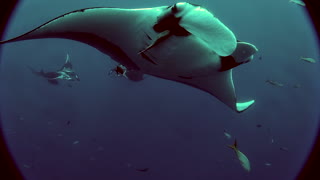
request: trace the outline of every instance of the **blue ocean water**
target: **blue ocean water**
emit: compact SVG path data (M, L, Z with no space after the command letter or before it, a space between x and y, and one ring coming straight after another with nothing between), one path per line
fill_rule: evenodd
M73 41L61 39L46 39L26 41L3 45L1 60L1 103L2 126L11 150L21 170L27 179L36 180L63 180L70 179L157 180L170 179L199 180L216 179L273 180L293 179L300 169L312 145L319 123L319 62L312 64L300 60L301 56L320 60L316 38L304 8L284 0L257 1L253 0L219 0L207 1L199 0L190 2L204 6L232 30L238 39L255 44L259 50L253 61L235 68L233 77L238 97L242 100L253 98L257 101L253 107L241 114L235 113L214 97L197 89L178 83L149 76L140 82L131 82L124 78L108 76L108 72L117 65L107 56L87 45ZM134 1L122 0L112 1L90 0L85 1L71 0L42 1L38 0L29 0L21 3L12 19L6 35L6 39L22 34L57 16L70 11L87 7L102 7L141 8L170 5L176 2L167 0L157 1L138 0ZM62 83L58 86L53 86L30 72L29 67L51 71L59 69L64 62L66 53L69 53L73 65L80 77L81 82ZM247 156L251 163L251 172L246 172L241 166L232 150L227 147L236 137L239 149ZM266 83L266 79L283 83L283 88ZM224 137L224 129L231 135L231 139ZM149 168L147 172L140 172L135 169Z

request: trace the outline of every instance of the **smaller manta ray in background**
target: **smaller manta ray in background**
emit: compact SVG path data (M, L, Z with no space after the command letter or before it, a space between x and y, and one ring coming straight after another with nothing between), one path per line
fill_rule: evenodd
M37 71L33 69L30 66L29 68L33 73L44 78L48 80L48 82L54 85L58 85L59 84L58 80L61 79L61 80L74 81L80 81L80 79L76 73L72 70L72 65L70 61L69 55L67 54L65 63L64 64L59 70L52 72L44 72L43 70Z
M266 161L265 166L271 166L272 164L268 162L267 163Z
M240 151L239 150L237 147L237 142L236 139L233 145L228 145L228 147L232 149L232 151L233 149L242 166L245 170L249 172L251 170L250 165L250 163L247 157Z

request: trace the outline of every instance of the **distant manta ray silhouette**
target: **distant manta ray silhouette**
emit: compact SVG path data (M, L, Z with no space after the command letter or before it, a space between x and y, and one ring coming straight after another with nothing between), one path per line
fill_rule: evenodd
M34 29L20 36L5 41L1 41L0 44L31 39L50 38L62 38L74 40L82 42L94 47L112 58L126 68L125 74L127 78L134 81L141 81L143 74L147 74L165 79L183 83L202 90L211 94L217 98L236 112L242 112L251 106L255 101L237 102L232 76L232 68L244 63L246 63L253 59L253 54L258 50L255 46L249 43L238 41L232 31L227 28L223 23L207 10L200 6L184 2L180 2L170 6L164 6L151 8L131 9L111 8L99 7L82 9L70 12L53 19Z

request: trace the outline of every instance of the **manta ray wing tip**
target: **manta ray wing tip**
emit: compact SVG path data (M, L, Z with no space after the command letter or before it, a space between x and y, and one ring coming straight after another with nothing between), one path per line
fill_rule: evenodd
M240 113L246 110L250 107L255 103L255 100L252 100L248 101L240 103L236 103L236 111Z

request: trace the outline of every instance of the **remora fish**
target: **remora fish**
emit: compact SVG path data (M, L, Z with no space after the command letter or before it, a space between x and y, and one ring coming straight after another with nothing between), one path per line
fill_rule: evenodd
M238 150L237 146L237 142L236 139L233 145L228 145L229 148L233 149L236 155L240 162L242 167L247 171L249 172L251 170L250 165L250 163L247 157L242 152Z
M300 59L309 63L316 63L316 60L312 58L304 57L300 57Z
M274 86L282 87L285 86L281 83L276 81L270 80L268 80L264 81Z

